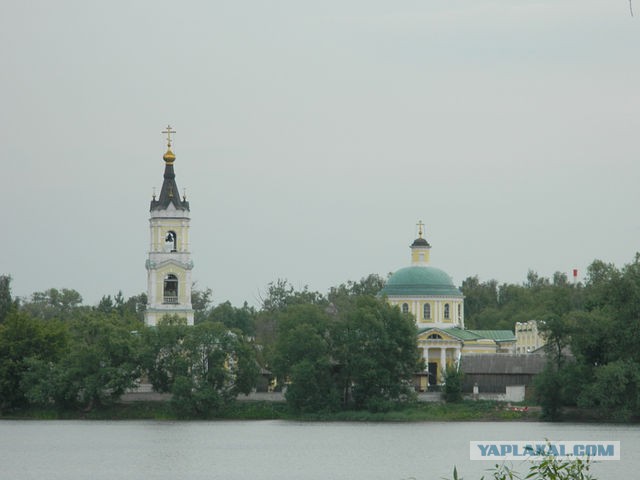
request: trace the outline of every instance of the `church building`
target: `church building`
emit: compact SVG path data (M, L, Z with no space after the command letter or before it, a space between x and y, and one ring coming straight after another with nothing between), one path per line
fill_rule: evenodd
M464 323L464 296L446 272L430 265L430 254L431 246L423 236L423 223L419 222L418 238L411 244L411 265L400 269L390 276L379 295L385 298L390 304L398 306L403 313L409 313L414 316L418 330L418 347L425 362L426 370L417 374L416 387L420 390L426 390L429 385L441 384L446 366L458 364L462 355L479 354L514 353L515 339L513 332L506 330L466 330Z
M184 319L189 326L194 324L194 313L191 303L191 272L193 265L190 255L189 233L190 213L189 203L184 194L181 199L175 178L174 165L176 157L171 149L171 135L176 132L168 126L164 132L167 136L167 150L163 157L165 165L163 184L158 199L154 193L150 206L150 245L146 264L147 274L147 292L148 300L145 316L145 324L154 327L163 316L176 314Z

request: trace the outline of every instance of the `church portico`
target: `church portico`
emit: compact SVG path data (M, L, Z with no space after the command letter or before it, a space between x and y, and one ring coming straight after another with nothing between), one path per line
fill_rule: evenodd
M422 386L425 387L443 383L444 373L449 365L457 365L461 353L462 347L461 342L454 338L431 333L431 335L439 335L441 338L425 338L419 335L418 342L418 348L422 351L422 355L425 365L425 371L428 377L428 384Z

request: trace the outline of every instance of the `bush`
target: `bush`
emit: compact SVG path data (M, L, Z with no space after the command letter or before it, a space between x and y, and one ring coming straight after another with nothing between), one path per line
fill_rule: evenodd
M446 368L444 377L445 383L443 392L445 401L448 403L453 403L462 401L463 372L455 366L450 365Z
M519 473L515 471L510 467L504 464L496 464L492 471L492 480L517 480L521 479L530 480L597 480L589 472L592 462L589 458L578 458L570 460L561 460L549 455L540 461L533 461L526 476L522 477ZM463 478L458 476L457 469L454 467L452 480L463 480ZM484 476L479 480L484 480Z

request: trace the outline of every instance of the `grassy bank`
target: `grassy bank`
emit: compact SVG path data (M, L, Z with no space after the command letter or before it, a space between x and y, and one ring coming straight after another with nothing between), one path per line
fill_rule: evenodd
M303 421L393 422L463 421L539 421L539 411L532 409L523 412L510 410L500 403L480 401L467 401L455 404L435 403L420 403L400 406L392 411L374 413L366 411L349 411L297 414L290 412L285 403L262 401L245 401L236 403L231 407L210 416L211 420L262 420L275 419ZM3 415L1 419L75 419L108 420L185 420L176 416L168 402L149 402L142 401L123 404L117 404L86 412L48 410L40 409L26 410ZM194 417L186 420L200 420Z

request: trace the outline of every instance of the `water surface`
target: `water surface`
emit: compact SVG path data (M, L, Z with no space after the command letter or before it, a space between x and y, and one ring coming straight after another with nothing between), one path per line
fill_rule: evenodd
M594 472L601 479L636 478L640 469L640 458L632 454L635 446L640 446L640 429L634 426L616 425L472 422L378 423L308 423L277 421L222 421L200 422L138 421L0 421L0 479L76 480L151 479L263 479L268 480L333 479L338 480L439 479L450 476L455 464L466 480L478 479L493 463L469 461L469 440L617 440L621 442L622 460L595 465Z

